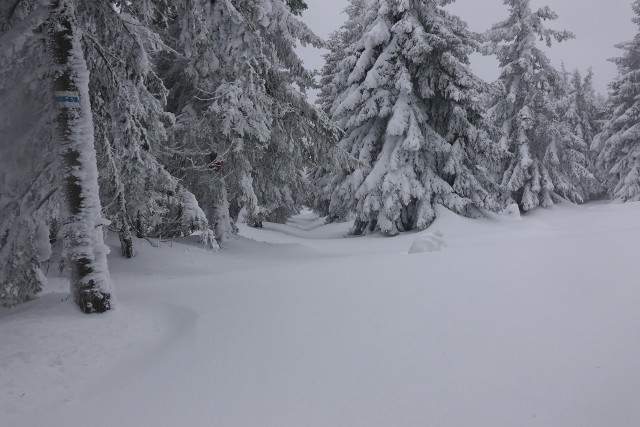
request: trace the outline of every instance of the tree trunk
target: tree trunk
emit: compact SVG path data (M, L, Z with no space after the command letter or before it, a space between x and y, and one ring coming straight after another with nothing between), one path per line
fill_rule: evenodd
M138 238L142 238L146 237L146 233L144 231L145 224L144 224L141 213L140 211L137 212L136 225L136 237Z
M120 223L119 238L121 245L121 251L122 255L126 258L131 258L134 256L134 252L132 236L126 210L124 194L121 190L118 196L119 211L120 209L119 215Z
M59 145L61 166L60 188L64 203L62 209L63 227L62 231L64 254L69 263L71 292L75 302L84 313L105 312L111 308L111 287L106 256L108 250L103 241L102 216L98 190L98 178L91 108L89 100L89 75L78 35L74 8L70 0L53 0L51 4L50 31L50 52L57 69L53 81L57 113L56 139Z

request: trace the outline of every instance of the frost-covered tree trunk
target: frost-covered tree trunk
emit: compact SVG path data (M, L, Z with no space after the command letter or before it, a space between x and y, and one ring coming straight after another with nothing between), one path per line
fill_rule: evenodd
M99 197L97 169L91 109L89 99L89 75L80 42L73 5L69 0L55 0L51 3L50 30L50 50L57 69L52 83L57 107L56 132L61 158L61 169L60 188L64 201L62 232L65 258L69 261L71 288L74 301L83 312L87 313L108 311L111 307L112 293L106 257L108 250L103 241L103 222Z
M119 215L120 229L118 232L121 245L121 251L122 255L126 258L132 258L134 254L133 240L131 232L131 228L126 212L124 193L120 192L118 195Z

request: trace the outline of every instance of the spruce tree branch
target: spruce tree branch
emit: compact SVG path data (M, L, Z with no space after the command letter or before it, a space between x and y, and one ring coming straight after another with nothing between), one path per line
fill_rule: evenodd
M37 205L35 209L35 211L36 211L40 210L45 203L57 192L57 188L53 188Z
M16 0L15 4L10 8L9 15L9 19L12 19L14 16L20 4L26 1L27 0Z
M49 169L55 162L51 161L44 166L41 171L37 174L29 185L23 193L17 197L7 205L2 208L4 217L4 212L8 212L16 208L21 210L26 200L35 188L37 183L40 179ZM39 207L35 209L36 211Z
M9 18L12 19L19 5L23 0L17 0L13 6L11 8L9 12Z
M85 33L84 36L90 41L91 41L98 54L102 59L110 74L115 85L119 88L121 87L120 82L114 69L113 66L107 58L107 55L124 65L125 65L125 61L118 57L105 50L102 46L96 39L89 35ZM94 59L93 61L95 64L96 62Z

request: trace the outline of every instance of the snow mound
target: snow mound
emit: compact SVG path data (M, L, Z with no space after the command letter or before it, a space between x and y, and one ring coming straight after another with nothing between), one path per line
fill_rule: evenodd
M414 241L409 249L408 253L412 254L430 252L436 252L442 250L448 246L443 234L441 231L431 232L421 233Z
M504 209L501 213L501 214L514 219L521 219L520 210L517 204L516 203L512 203Z

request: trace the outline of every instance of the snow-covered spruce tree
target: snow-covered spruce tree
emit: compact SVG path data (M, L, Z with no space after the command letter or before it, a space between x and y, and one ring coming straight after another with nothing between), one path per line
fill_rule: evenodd
M348 17L348 24L331 34L326 44L329 53L324 55L325 63L321 71L320 90L316 102L325 114L331 116L332 105L334 100L349 87L347 73L340 73L341 62L348 56L347 47L356 41L366 29L362 27L363 22L357 18L364 12L365 0L352 0L344 11ZM309 204L317 213L327 218L327 223L345 219L349 212L345 211L330 210L330 201L335 188L345 177L346 171L358 166L359 160L351 155L336 144L331 156L325 157L325 161L310 168L309 177L313 186L312 199Z
M50 107L53 98L47 74L48 68L40 66L47 61L44 29L49 10L42 5L8 2L0 2L0 305L14 305L26 301L39 292L46 283L40 262L49 258L48 236L44 238L53 203L57 196L55 179L57 164L55 156L50 155L53 146L51 124L54 118Z
M51 4L51 14L49 19L51 56L57 66L53 79L53 89L58 110L56 116L55 140L60 147L60 186L63 211L61 215L63 222L62 233L65 258L69 261L72 298L84 313L108 311L111 306L111 286L106 256L109 251L103 241L103 231L101 226L105 224L102 216L99 196L98 179L91 107L89 96L89 74L81 44L75 14L75 5L69 0L54 0Z
M345 38L332 43L335 48L344 49L344 53L332 53L337 57L324 69L323 84L327 89L321 99L324 107L346 132L338 147L352 157L351 168L333 171L336 186L329 199L329 215L338 218L350 211L355 212L356 218L352 233L359 234L377 229L390 236L406 230L427 228L436 217L435 204L441 204L461 214L474 216L480 208L492 209L497 206L492 194L496 192L491 169L500 154L492 140L492 130L480 102L480 95L487 87L469 68L469 56L476 48L476 41L464 22L442 8L451 1L444 0L376 0L367 2L355 2L347 22L337 37Z
M594 177L586 176L577 185L578 191L584 200L590 199L602 193L602 186L596 178L595 158L589 148L592 144L600 126L600 118L601 114L598 109L596 94L592 84L593 74L592 69L589 69L587 74L583 79L580 72L576 69L572 74L568 83L568 97L564 97L560 104L566 107L562 118L576 137L581 153L585 153L588 169Z
M502 69L499 81L502 91L495 99L490 112L503 133L500 145L509 151L510 157L506 165L502 183L507 193L519 206L521 210L528 211L539 206L550 206L562 197L578 202L584 201L579 189L580 182L594 179L589 171L584 143L562 118L563 106L558 101L567 95L562 74L553 68L543 51L535 45L539 38L550 46L553 40L560 42L574 37L570 32L547 29L544 21L557 19L557 15L547 7L532 11L529 0L504 0L509 9L509 18L495 25L487 34L492 52L496 54Z
M201 229L203 238L210 247L218 247L204 215L193 194L185 190L155 159L155 149L167 139L165 127L171 124L173 116L163 112L165 89L153 70L150 55L163 47L160 39L150 28L164 23L159 2L145 1L120 3L64 1L60 3L19 1L0 7L0 40L2 65L0 75L0 126L3 136L2 145L3 179L0 183L0 236L0 255L3 265L0 280L3 295L13 303L26 299L41 287L43 280L39 265L42 230L51 220L49 212L55 212L65 193L56 191L55 171L63 164L49 154L58 150L53 135L56 113L53 102L53 90L45 83L50 80L55 44L46 42L56 33L47 34L47 28L61 28L55 20L64 15L54 14L47 25L51 11L72 11L73 43L80 39L81 51L73 44L74 62L71 76L82 91L88 81L89 95L81 97L81 109L72 113L79 116L81 137L92 143L96 138L101 195L105 203L105 211L115 230L120 232L123 255L133 255L131 225L136 228L139 236L173 237ZM93 131L81 117L88 117L85 101L90 99L93 118ZM83 163L84 177L93 177L92 165ZM80 206L90 208L94 202L91 194ZM82 150L81 160L92 162L91 154ZM86 58L89 74L82 70L81 55ZM99 233L101 220L94 218ZM65 70L64 65L53 70ZM65 228L68 233L73 224Z
M366 30L367 20L361 19L366 10L367 5L366 0L351 0L344 12L347 16L347 22L340 28L331 34L326 44L328 51L324 56L325 63L321 71L320 82L320 90L316 102L326 114L331 115L333 104L340 94L349 87L348 74L341 72L342 62L349 56L348 47L353 44L358 42L358 40Z
M201 231L204 244L212 248L218 248L207 221L194 196L161 166L156 158L159 148L165 145L168 137L166 127L173 125L173 116L165 111L167 91L154 69L153 55L166 48L155 28L161 29L166 19L161 13L166 9L158 2L148 0L133 2L80 2L78 6L78 18L83 29L83 46L88 58L91 75L90 88L100 171L101 197L105 204L104 212L112 222L111 228L119 233L122 254L127 257L133 256L133 243L131 229L135 229L138 237L170 238L188 235L197 230Z
M293 14L297 15L301 15L308 7L308 6L305 1L306 0L286 0L286 3L289 8Z
M601 133L596 136L592 149L598 153L597 166L601 173L610 196L625 201L640 201L640 33L631 41L616 46L624 51L621 57L613 59L618 68L618 76L610 85L609 116L604 125ZM633 21L640 26L640 0L635 0L632 6L635 14Z
M572 73L567 72L563 62L561 67L562 83L561 89L554 94L557 105L557 110L559 121L558 125L559 135L564 147L575 150L582 156L578 165L587 169L590 174L585 174L582 170L576 171L581 178L575 180L575 190L581 199L575 201L584 201L598 193L599 184L593 173L593 169L589 158L591 140L585 139L593 135L590 127L591 123L586 121L587 110L583 90L583 81L577 69Z
M51 149L53 135L44 133L40 121L50 122L51 114L41 114L42 104L33 101L50 92L34 81L35 92L25 88L17 89L16 85L8 92L0 82L0 130L3 135L0 139L0 305L12 306L27 301L41 291L46 282L41 265L50 258L49 225L55 215L56 200L55 173L56 162L46 156L46 150ZM20 77L16 75L12 83L19 81ZM7 104L12 104L12 110L6 110Z
M581 131L585 140L591 145L596 136L601 130L605 106L602 100L597 94L593 85L593 69L590 67L587 73L581 81L581 73L577 70L574 71L573 82L574 80L574 87L577 87L576 93L577 101L581 119Z
M243 207L246 211L248 224L259 226L264 218L281 220L298 211L308 192L308 185L302 169L315 157L330 123L321 114L308 104L302 92L313 84L313 75L306 70L293 49L297 42L319 46L322 42L293 15L302 11L303 2L233 0L224 2L193 1L177 9L168 34L176 51L184 51L187 59L166 55L161 64L161 73L170 92L169 108L177 117L172 140L166 149L165 163L196 195L206 208L208 217L215 226L218 236L224 239L231 229L231 218L236 218ZM224 161L224 171L207 166L215 161Z

